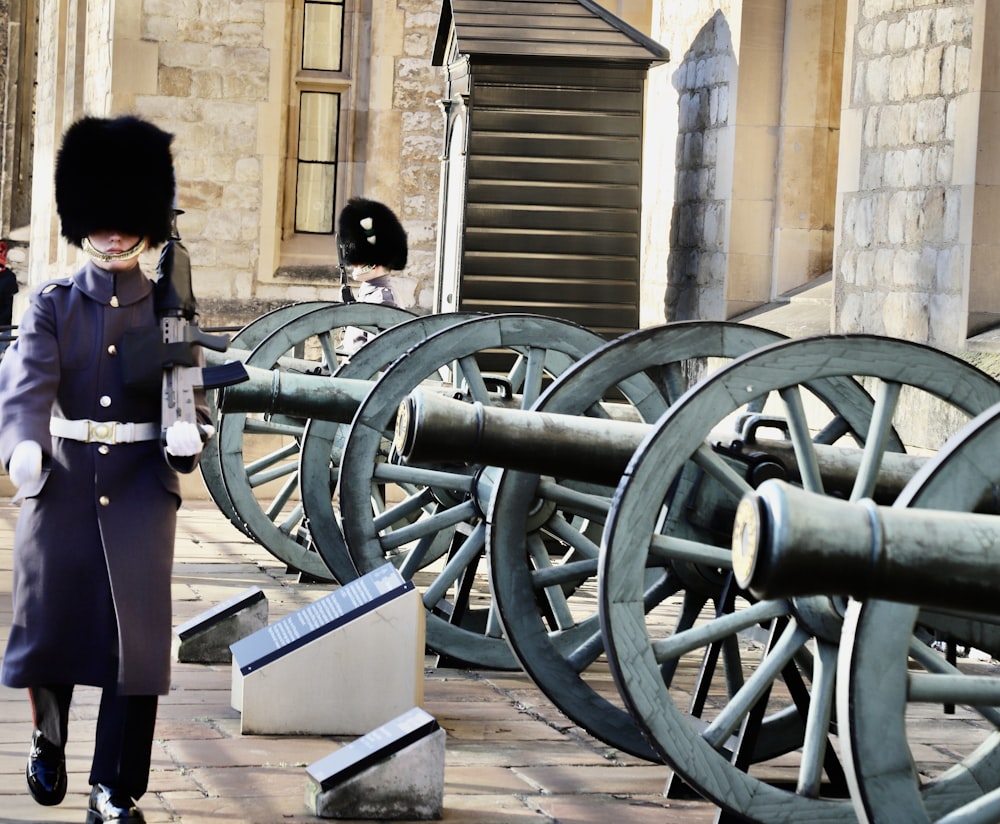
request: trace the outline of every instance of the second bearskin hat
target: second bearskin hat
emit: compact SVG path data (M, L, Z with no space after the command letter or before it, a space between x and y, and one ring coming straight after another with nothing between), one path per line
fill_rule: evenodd
M362 198L352 198L341 211L338 221L338 235L343 262L354 266L379 265L391 270L400 270L406 267L408 248L406 232L391 209L379 202Z
M174 213L175 189L173 162L170 147L173 136L145 120L129 115L113 118L82 117L66 130L56 159L55 176L55 193L62 234L73 245L80 247L87 236L97 231L115 230L141 237L148 237L151 247L159 246L170 238Z

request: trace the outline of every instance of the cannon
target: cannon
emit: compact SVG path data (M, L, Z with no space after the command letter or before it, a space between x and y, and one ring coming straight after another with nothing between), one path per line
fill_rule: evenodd
M851 434L859 451L846 498L871 497L892 450L900 449L893 426L898 407L932 400L959 423L997 403L1000 387L993 379L956 358L926 347L872 336L825 336L813 339L772 343L734 360L675 399L634 453L609 504L596 561L554 572L529 554L525 565L524 540L514 569L527 567L533 593L585 592L584 580L596 566L600 637L591 618L567 658L567 668L581 671L589 657L604 653L625 707L652 746L686 784L719 805L724 814L751 821L847 821L855 818L838 746L838 726L833 717L834 675L844 614L830 598L756 600L733 581L731 548L733 521L740 498L752 488L744 467L722 443L707 442L714 428L766 397L777 396L793 452L799 483L808 490L825 491L820 442L832 444ZM497 552L497 536L508 522L500 501L506 470L490 501L490 552ZM862 378L873 390L866 402L853 393L831 390L828 381L850 377ZM806 390L816 395L835 425L818 418ZM550 481L536 478L530 499ZM501 614L506 614L502 596L493 582ZM589 512L601 509L591 500Z
M954 435L899 496L893 508L877 507L871 501L835 502L770 481L742 500L733 535L734 569L744 585L762 597L810 597L821 594L851 595L842 631L837 698L838 715L849 731L845 738L845 763L858 820L869 822L996 821L1000 815L1000 682L993 666L959 669L916 638L915 628L929 619L977 648L1000 656L1000 617L997 613L1000 518L995 513L1000 447L1000 405L987 410ZM918 774L914 751L921 739L908 734L903 721L910 707L932 701L968 705L966 716L985 722L982 743L961 753L948 775ZM836 548L821 528L832 516L838 524ZM833 556L843 563L831 582L828 575ZM818 528L801 532L807 520Z
M737 501L750 489L708 457L700 445L677 450L677 443L699 444L711 430L712 422L737 410L745 398L764 390L777 392L787 410L790 431L806 490L824 491L800 390L807 381L846 373L866 380L876 401L865 420L855 420L853 430L861 435L863 459L849 498L870 497L896 409L904 402L910 408L933 396L941 406L937 418L950 409L961 424L996 403L997 382L958 359L930 349L872 336L827 336L767 347L732 363L676 402L637 452L616 493L616 503L604 533L600 563L600 612L613 672L626 704L684 779L735 815L757 821L850 820L855 817L838 748L843 744L833 712L835 675L843 619L840 602L825 597L757 601L733 585L733 603L723 610L662 637L650 617L643 584L649 563L663 556L663 535L674 531L669 507L664 521L661 506L693 460L733 496L725 544L730 545ZM765 720L783 707L797 706L805 725L796 767L786 774L781 764L750 763L744 751L762 714ZM664 671L681 665L686 655L704 657L717 651L729 680L718 708L706 708L699 724L692 725L688 700L664 679ZM754 667L745 670L740 630L755 630L763 624L769 631ZM934 629L933 615L921 615L923 628ZM719 568L731 582L732 561ZM719 770L721 759L733 768Z

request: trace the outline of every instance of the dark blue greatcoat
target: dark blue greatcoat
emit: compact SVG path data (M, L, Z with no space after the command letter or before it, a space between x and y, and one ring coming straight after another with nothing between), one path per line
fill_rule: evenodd
M82 684L120 688L124 694L165 694L170 685L171 579L177 507L181 504L178 471L193 472L198 458L165 458L159 440L105 446L50 436L49 416L125 422L160 422L159 394L127 388L122 375L122 335L133 326L156 325L151 282L138 267L113 275L90 263L71 277L47 283L35 291L19 326L17 339L0 360L0 459L6 467L16 444L30 438L43 446L43 477L19 490L23 500L14 537L13 620L0 678L5 685L19 688L47 684ZM199 419L209 421L203 397L199 397Z

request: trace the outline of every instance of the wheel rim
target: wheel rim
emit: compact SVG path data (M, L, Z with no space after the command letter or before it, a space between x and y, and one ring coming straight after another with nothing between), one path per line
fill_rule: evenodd
M964 363L931 348L863 335L813 338L774 344L737 360L694 387L669 410L636 453L616 493L615 504L604 534L599 569L599 608L613 673L624 701L663 756L686 781L720 806L753 821L849 820L854 816L849 801L823 795L819 786L826 757L838 637L828 626L819 637L804 624L804 606L836 606L830 601L764 601L655 642L656 628L647 625L643 581L660 511L669 489L695 455L707 474L737 498L750 488L702 447L714 423L739 410L745 400L779 389L789 409L797 459L808 488L820 489L813 445L803 408L801 386L804 382L869 445L864 454L877 458L886 451L885 440L899 398L895 390L911 386L907 376L919 375L919 388L971 416L1000 399L1000 384ZM779 685L772 670L784 667L790 678L800 666L810 667L812 676L804 751L790 777L801 786L795 793L781 788L776 779L734 767L726 750L755 701ZM717 714L698 724L676 703L687 699L665 687L660 666L675 665L687 651L698 655L710 638L723 645L722 658L735 685L724 689ZM864 374L879 383L874 406L846 404L836 381ZM741 646L736 630L787 621L776 629L748 673L742 670L752 650ZM731 569L726 547L703 543L704 565ZM877 460L861 473L854 492L864 495L875 482ZM659 541L653 555L670 557L675 550ZM799 665L807 640L815 643L816 653ZM668 518L678 519L680 513L668 511Z

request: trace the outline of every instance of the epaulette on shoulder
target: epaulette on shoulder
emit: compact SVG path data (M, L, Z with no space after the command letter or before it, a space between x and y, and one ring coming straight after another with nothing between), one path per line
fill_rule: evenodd
M68 287L72 286L72 278L68 277L50 281L39 287L38 294L45 295L60 287Z

